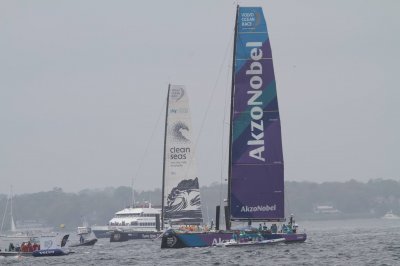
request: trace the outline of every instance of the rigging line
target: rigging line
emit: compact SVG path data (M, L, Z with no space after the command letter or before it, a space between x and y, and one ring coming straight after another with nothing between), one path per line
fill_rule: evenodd
M214 97L221 74L225 62L226 62L228 51L230 51L231 44L233 39L232 35L227 45L225 51L222 62L221 62L215 82L213 87L212 92L209 98L205 113L204 113L203 117L197 137L195 140L194 147L194 152L189 161L189 162L186 167L186 171L185 175L187 176L189 170L194 159L196 155L195 155L197 151L197 146L199 142L200 137L204 127L205 121L208 115L208 112L210 108L212 100ZM225 110L224 109L224 119L226 116ZM221 183L222 181L222 174L221 176ZM221 167L221 173L222 171L222 165ZM234 31L232 33L234 36ZM221 194L220 197L221 198Z
M227 95L230 88L228 87L229 88L225 90L224 100L225 98L224 107L224 114L222 124L223 131L221 137L221 158L220 181L220 185L219 202L220 206L223 205L222 199L223 181L223 177L224 169L223 165L226 158L224 151L224 140L226 140L225 135L225 126L227 107L228 103L228 99ZM229 84L230 74L228 70L227 77L227 84ZM234 30L233 32L229 43L231 43L234 35ZM228 69L230 68L233 72L232 66L228 65Z
M134 181L132 177L131 184L131 191L132 189L131 193L132 191L131 200L131 204L132 208L135 208L135 204L134 189Z
M284 202L286 203L286 207L284 204L284 210L288 213L289 217L292 213L291 207L288 195L289 195L286 191L286 190L288 186L286 182L284 182ZM284 216L286 217L285 213Z
M149 139L146 146L144 154L141 158L140 164L139 164L135 173L134 177L135 179L138 175L140 171L144 161L144 159L146 156L147 155L150 144L151 141L149 140L153 139L155 132L157 128L165 107L166 102L164 100L163 103L159 112L158 118L156 123L154 126L153 130ZM132 187L133 185L133 179L132 181ZM132 193L134 193L133 190Z
M4 231L3 230L4 223L5 221L5 217L7 212L9 200L9 197L7 197L5 208L2 220L1 229L0 227L0 232Z
M7 198L4 212L2 220L1 228L0 229L0 234L3 230L4 224L9 202L10 202L10 213L11 219L13 219L12 206L12 199L13 195L12 186L10 186L10 192L8 197ZM11 224L11 229L13 229ZM10 222L12 223L11 220Z
M204 113L203 117L197 137L195 140L194 147L194 153L189 162L186 168L186 176L195 157L195 153L197 152L197 146L199 141L198 141L200 137L204 127L205 121L208 115L209 110L217 88L218 83L220 78L224 63L225 63L229 48L231 44L232 38L230 38L230 40L225 50L225 53L219 69L217 77L213 87L212 92L209 98L205 113Z

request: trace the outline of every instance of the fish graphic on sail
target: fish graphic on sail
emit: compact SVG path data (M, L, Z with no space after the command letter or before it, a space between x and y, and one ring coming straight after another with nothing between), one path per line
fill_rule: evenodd
M180 85L170 85L168 92L165 131L164 156L163 192L162 205L163 209L162 214L163 223L178 224L201 224L203 220L202 218L200 194L194 151L194 147L191 135L192 126L191 121L188 98L186 92L185 87Z

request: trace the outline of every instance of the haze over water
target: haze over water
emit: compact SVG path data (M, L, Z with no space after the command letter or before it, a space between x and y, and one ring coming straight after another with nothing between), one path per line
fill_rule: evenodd
M400 144L398 70L400 39L400 1L343 0L323 2L316 0L294 1L225 1L205 0L188 3L181 1L77 1L26 1L4 0L0 4L0 176L2 182L0 193L7 193L12 184L16 194L37 192L58 187L74 192L87 188L129 185L133 176L138 190L161 187L165 99L169 83L186 85L190 100L195 136L198 140L197 155L200 185L207 185L226 177L226 147L220 144L228 139L227 120L233 33L236 4L262 6L267 20L273 56L281 118L286 180L339 181L354 179L362 181L377 178L399 179L400 165L397 161Z

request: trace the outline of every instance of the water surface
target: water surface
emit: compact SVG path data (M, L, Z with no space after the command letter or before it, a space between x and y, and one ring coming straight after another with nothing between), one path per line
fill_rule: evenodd
M32 257L10 258L0 258L0 265L125 265L270 265L400 265L400 220L365 219L367 220L307 221L299 222L301 227L306 229L309 238L305 243L281 244L269 246L230 248L220 248L212 247L208 248L160 249L160 241L144 240L135 240L119 243L111 243L106 239L101 239L92 247L80 247L73 250L77 253L61 257L48 257L36 258Z

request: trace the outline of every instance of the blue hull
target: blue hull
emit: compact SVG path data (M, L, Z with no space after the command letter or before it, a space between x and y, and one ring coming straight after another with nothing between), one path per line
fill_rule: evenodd
M225 240L230 240L233 235L232 231L206 232L181 233L177 233L173 231L168 231L163 235L162 239L161 248L174 248L197 247L207 247L214 246L219 243ZM270 239L285 238L285 243L304 242L307 238L307 234L280 234L282 233L274 234L262 233L263 238L268 240Z

